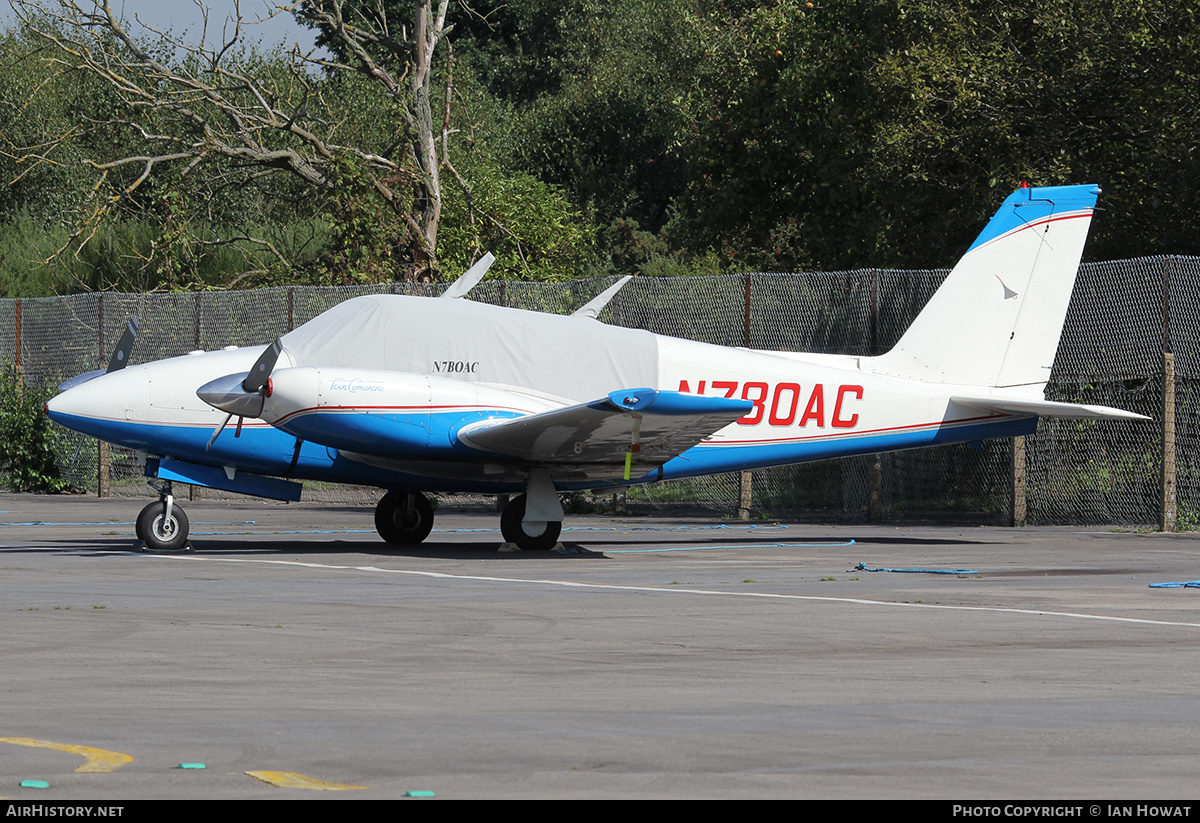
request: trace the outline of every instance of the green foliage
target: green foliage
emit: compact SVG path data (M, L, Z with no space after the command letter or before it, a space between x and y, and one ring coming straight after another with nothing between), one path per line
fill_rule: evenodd
M0 217L10 217L18 212L25 212L34 219L53 223L61 220L87 195L90 175L77 164L81 156L90 149L85 141L74 141L51 150L47 158L49 162L38 163L38 155L59 137L78 128L80 118L104 117L101 110L106 99L105 91L85 76L58 71L52 61L54 50L42 48L19 31L0 32Z
M498 260L488 274L494 279L545 281L560 281L577 277L588 261L592 243L586 221L560 189L525 173L503 171L485 156L475 154L464 161L464 175L469 181L470 198L460 187L446 188L439 245L442 270L455 275L467 267L485 251L493 252Z
M61 431L52 424L43 412L45 401L54 394L53 390L36 390L25 386L14 365L6 364L0 372L0 473L10 490L19 492L59 493L70 490L70 484L60 477L54 457L62 448Z
M28 209L20 208L7 220L0 220L0 297L35 297L48 296L68 289L77 273L60 261L50 262L68 238L69 232L64 228L49 226L32 215Z
M967 0L856 0L812 4L783 0L733 16L718 39L712 115L698 126L688 153L694 158L674 234L684 246L720 249L725 260L763 268L943 265L956 259L1002 196L1024 178L1036 184L1097 181L1108 189L1089 249L1091 257L1138 256L1155 250L1194 251L1197 247L1197 159L1190 143L1200 128L1196 105L1200 45L1194 36L1196 12L1165 0L1131 3L1120 12L1097 0L1057 0L1037 4Z
M679 193L685 161L674 149L679 133L687 128L696 55L701 43L691 2L638 0L611 3L598 0L542 1L499 8L489 17L487 31L476 25L467 39L465 66L479 75L488 92L512 105L506 145L501 147L513 164L533 171L542 179L563 188L600 226L624 217L657 232L666 222L672 199Z
M941 266L955 261L1003 196L1023 178L1035 184L1096 182L1106 189L1086 254L1093 259L1200 253L1200 10L1169 0L1143 0L1117 5L1096 0L992 0L771 0L531 0L452 14L454 61L440 45L428 102L440 126L448 71L453 74L450 127L437 147L443 152L439 269L451 276L488 249L498 254L496 276L557 280L587 274L653 274ZM161 132L194 146L208 139L173 115L144 112L93 72L65 70L57 47L23 28L0 33L0 293L12 296L92 288L137 290L240 287L292 283L332 284L394 279L417 267L410 221L423 204L403 95L382 95L375 79L358 72L292 72L288 55L245 49L229 56L265 96L332 147L352 149L327 166L319 152L307 156L342 186L317 188L279 166L248 167L207 153L194 163L162 164L134 193L112 200L143 172L138 163L119 167L102 179L82 161L162 152ZM346 4L351 20L385 11L397 33L412 17L412 2ZM305 149L293 132L271 126L255 133L265 149ZM247 90L233 82L220 90L252 112L262 108ZM388 157L395 172L371 178L355 162ZM178 58L197 77L208 72L192 58ZM174 50L152 42L147 47L164 58ZM73 238L79 215L88 229ZM212 128L226 121L213 109Z
M694 256L673 252L662 236L640 230L634 220L619 218L601 230L599 244L602 256L606 255L609 269L615 273L667 277L722 274L718 257L712 252Z
M403 253L408 235L408 228L397 214L371 198L368 191L369 184L360 173L353 161L341 161L329 174L336 181L335 190L324 202L319 217L329 223L328 240L322 249L317 271L319 283L329 285L346 283L387 282L396 279L404 264ZM395 178L385 181L395 186Z

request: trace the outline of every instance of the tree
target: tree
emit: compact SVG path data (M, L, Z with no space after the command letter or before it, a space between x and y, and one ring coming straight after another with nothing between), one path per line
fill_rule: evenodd
M708 27L695 10L701 0L529 0L496 7L492 12L463 19L455 41L462 46L463 62L491 95L507 104L512 123L501 150L507 162L537 174L542 180L563 188L602 227L615 220L632 220L654 233L667 221L672 199L679 191L686 159L675 151L678 136L694 113L692 84Z
M1036 185L1098 182L1106 191L1087 252L1092 259L1200 251L1199 196L1200 60L1196 10L1168 0L1142 0L1114 12L1111 4L1093 0L1050 0L1037 4L972 0L846 0L835 3L786 0L740 8L730 0L706 79L713 103L706 119L698 119L682 150L691 158L672 236L685 249L718 249L728 266L769 269L947 265L957 259L1004 194L1024 179Z
M149 254L234 245L267 253L285 271L297 266L267 234L232 231L212 209L223 198L257 201L286 199L321 225L339 224L349 210L374 225L369 249L355 248L401 279L429 280L438 277L437 242L443 199L441 169L449 165L450 106L435 114L431 91L435 54L451 27L445 21L450 0L413 0L411 21L389 21L382 14L347 19L345 0L301 0L295 12L339 46L333 57L320 53L263 54L245 41L250 24L236 12L219 37L191 43L142 27L136 35L114 12L109 0L13 0L24 30L57 76L84 75L103 84L111 98L103 113L87 112L68 127L52 122L36 140L5 146L5 154L31 169L75 161L95 171L93 190L77 212L74 251L118 220L145 216L163 229ZM341 239L358 244L368 235L347 231ZM78 158L68 156L82 144L94 152ZM279 5L271 13L286 14L292 7Z

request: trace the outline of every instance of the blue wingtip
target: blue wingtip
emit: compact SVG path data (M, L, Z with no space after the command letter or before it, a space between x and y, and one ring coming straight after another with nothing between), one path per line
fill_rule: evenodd
M753 409L754 403L748 400L698 395L666 390L658 390L647 388L639 388L611 392L608 396L608 401L617 408L633 412L647 411L653 407L653 413L661 415L690 415L732 412L747 414Z

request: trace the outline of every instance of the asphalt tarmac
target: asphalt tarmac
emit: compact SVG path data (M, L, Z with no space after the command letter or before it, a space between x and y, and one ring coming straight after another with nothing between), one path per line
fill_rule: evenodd
M1200 589L1149 587L1200 578L1200 536L1144 534L1106 529L864 526L653 518L572 516L562 534L568 553L499 552L498 515L440 513L428 543L408 550L385 546L373 532L371 509L242 502L187 502L194 552L161 556L134 551L133 520L145 500L2 495L0 504L0 797L33 802L159 798L367 799L433 791L436 798L1192 798L1200 785ZM862 570L873 569L959 570L950 574ZM21 780L44 780L48 788L21 788Z

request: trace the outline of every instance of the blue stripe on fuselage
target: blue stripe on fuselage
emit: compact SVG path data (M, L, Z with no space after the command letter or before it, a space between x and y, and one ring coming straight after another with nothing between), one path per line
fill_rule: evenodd
M664 464L662 476L664 480L701 476L716 473L761 468L880 452L1026 435L1036 432L1038 417L1013 418L1008 418L965 425L947 425L915 431L816 439L790 443L743 445L699 445ZM646 478L656 479L656 472Z
M280 475L287 471L292 461L296 438L273 427L260 425L244 426L240 436L235 437L236 421L230 421L209 450L205 448L215 428L96 418L51 411L50 416L54 421L68 428L114 444L158 455L170 456L210 466L230 465L246 471L270 475ZM324 446L306 442L302 448L299 462L313 469L328 468L332 462Z

